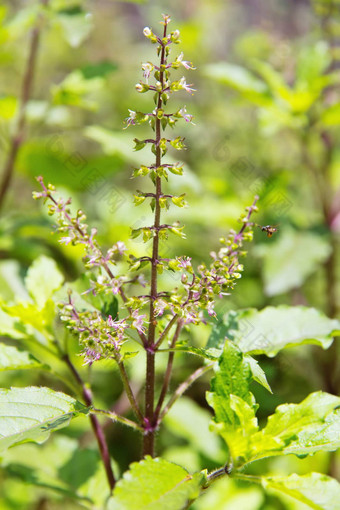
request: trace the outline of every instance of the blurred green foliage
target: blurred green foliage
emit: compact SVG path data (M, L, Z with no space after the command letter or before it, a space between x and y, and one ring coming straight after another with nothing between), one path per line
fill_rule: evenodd
M32 334L50 335L54 316L49 293L54 268L46 267L46 274L34 275L34 262L40 255L53 257L67 282L78 279L81 271L82 249L62 247L51 233L52 224L44 209L30 199L36 176L41 175L86 211L91 225L96 225L101 242L106 248L121 239L139 257L145 248L139 240L129 239L130 227L139 228L151 214L146 207L132 208L132 193L139 185L130 179L134 165L148 162L143 152L133 153L133 136L143 137L143 129L122 130L129 109L149 109L144 96L135 94L134 84L138 82L140 62L151 58L151 50L143 39L142 28L147 25L156 29L161 12L169 12L181 31L182 48L186 57L195 63L194 85L197 90L188 108L195 117L195 125L182 125L180 134L186 138L185 175L181 182L169 176L169 191L185 193L190 207L181 212L189 240L174 238L160 246L164 256L189 255L195 263L208 259L210 249L216 249L218 238L237 226L236 219L257 193L260 197L260 225L278 225L278 233L269 239L259 228L245 263L245 272L234 293L218 305L218 319L231 310L272 305L311 305L334 317L339 312L340 148L339 48L335 41L340 24L340 2L308 1L267 2L227 0L159 1L50 0L48 8L35 0L16 0L0 4L0 169L5 164L20 107L20 91L26 62L29 33L39 17L41 36L34 78L34 91L26 107L26 134L14 166L14 177L1 212L0 235L0 296L9 315L22 318L28 326L24 332L15 320L6 325L28 342ZM3 470L0 476L0 506L5 510L24 508L71 509L89 507L89 501L106 495L105 478L83 417L79 417L64 431L42 446L24 444L2 455ZM260 358L274 396L259 387L253 389L264 421L280 402L298 402L317 389L339 392L338 348L335 343L329 353L310 346L296 347L279 354L274 361ZM187 392L191 399L179 403L167 417L157 443L164 458L185 466L188 470L213 469L223 461L225 448L208 429L211 413L204 399L209 379L202 379ZM194 509L298 510L306 507L277 492L270 493L232 480L221 480L193 505ZM0 374L1 386L48 385L65 392L69 383L60 366L44 367L24 354L20 370ZM289 457L264 462L272 475L305 474L313 470L339 476L339 457L322 452L303 460ZM118 374L107 362L100 362L90 375L97 406L108 408L114 400L118 408L127 409ZM106 427L111 452L123 471L137 458L140 446L136 434L108 423ZM179 364L174 373L173 388L199 366L199 359L184 351L178 355ZM136 356L131 376L135 389L141 393L144 375L142 361ZM202 325L192 333L196 346L204 348L211 331ZM79 352L75 340L68 337L71 352ZM176 221L178 212L168 211L169 222ZM34 305L28 305L28 294L37 298ZM1 331L6 344L12 345L5 330ZM52 374L61 370L58 383ZM158 367L160 378L166 361ZM36 364L34 371L21 369ZM86 371L77 357L79 370ZM174 283L169 275L165 285ZM46 294L41 293L48 279Z

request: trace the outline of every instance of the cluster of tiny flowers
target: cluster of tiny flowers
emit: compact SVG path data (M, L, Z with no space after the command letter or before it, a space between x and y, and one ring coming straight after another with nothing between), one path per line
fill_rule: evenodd
M81 312L77 310L70 296L68 303L60 303L59 306L62 310L60 317L70 331L78 337L80 344L83 348L82 352L86 364L92 364L94 361L111 358L119 362L122 358L120 351L123 344L127 340L126 330L130 328L140 332L144 332L144 324L146 316L139 314L138 310L134 310L130 316L120 320L114 319L109 315L107 319L97 310L93 311L86 310Z
M229 293L233 288L236 280L240 278L243 267L239 262L239 257L245 255L246 251L241 251L244 242L252 240L253 233L252 228L254 223L249 221L252 213L257 212L256 203L259 197L255 197L253 204L247 208L247 214L240 219L243 225L238 233L231 229L227 238L219 239L222 246L218 252L211 252L212 263L207 267L202 263L195 272L189 257L178 257L168 262L168 267L173 271L181 271L181 283L184 290L184 294L175 289L167 301L163 298L156 302L156 308L160 316L165 310L184 319L185 324L193 323L197 324L205 321L203 310L207 312L209 316L216 317L214 309L216 298L221 298Z
M58 230L63 236L60 241L66 244L83 245L86 253L84 260L86 269L99 268L98 275L91 283L91 287L88 291L94 294L101 293L120 297L127 317L120 319L111 316L107 318L98 310L77 311L70 296L69 302L61 305L62 313L61 317L68 329L78 336L86 363L92 364L96 360L111 358L118 362L122 360L121 347L126 340L129 328L136 332L145 348L154 348L148 342L149 328L167 321L181 320L181 324L198 324L216 315L214 308L216 299L228 294L241 274L243 268L238 259L245 253L241 251L244 242L252 239L250 216L256 211L257 196L242 219L242 226L238 233L231 231L227 239L220 239L221 245L220 251L211 253L212 263L208 266L202 264L194 268L190 257L183 256L170 259L162 257L158 250L158 242L168 239L170 233L185 239L184 228L178 221L170 224L160 222L161 211L173 206L181 208L187 206L184 193L178 195L162 192L162 180L168 181L169 173L179 176L184 175L181 162L171 163L161 161L169 147L179 151L185 149L184 139L179 136L168 138L162 132L168 127L173 128L179 119L192 124L193 116L183 107L169 114L164 108L172 94L182 90L191 94L196 90L184 78L172 81L170 77L170 71L182 68L189 70L195 69L192 63L184 59L183 52L168 62L171 45L179 43L179 31L175 30L167 35L167 26L170 21L169 16L163 15L164 37L156 36L148 26L144 30L144 36L157 46L157 52L160 57L158 64L148 62L142 63L143 79L136 86L136 90L141 93L152 91L155 105L153 111L145 112L130 110L125 127L148 123L155 133L154 137L141 140L134 138L136 152L149 146L155 157L155 163L141 166L133 170L133 177L149 177L155 187L155 192L136 191L133 201L137 207L149 199L152 211L156 211L154 225L131 229L131 239L141 236L144 242L153 241L152 256L135 257L131 253L126 259L130 266L128 275L120 276L113 274L112 269L116 258L123 255L126 249L124 243L119 241L104 255L96 239L96 229L88 230L84 213L80 210L73 217L70 210L71 199L54 198L55 189L52 185L45 186L42 177L37 178L43 190L33 195L49 202L49 213L57 217ZM179 275L178 287L169 292L159 292L153 288L152 280L149 294L138 296L125 295L125 285L136 283L144 287L148 283L139 271L149 264L152 266L153 275L166 270ZM150 310L149 322L143 311L147 305Z
M115 265L115 257L123 255L126 249L124 243L120 241L116 243L107 251L106 255L103 254L96 239L97 230L93 227L88 234L88 226L85 222L87 216L79 209L73 218L70 210L71 198L66 199L59 197L54 199L55 187L50 184L46 186L41 176L36 179L42 187L42 191L33 193L33 197L36 199L42 198L50 201L48 209L50 215L57 215L57 231L65 235L60 238L60 242L65 244L80 245L85 246L86 256L84 257L85 267L90 268L108 265L108 263Z

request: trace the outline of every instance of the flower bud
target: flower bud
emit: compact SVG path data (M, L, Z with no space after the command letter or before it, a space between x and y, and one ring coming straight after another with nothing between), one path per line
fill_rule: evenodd
M178 30L176 30L171 33L171 38L172 42L174 42L178 41L180 35L180 31Z

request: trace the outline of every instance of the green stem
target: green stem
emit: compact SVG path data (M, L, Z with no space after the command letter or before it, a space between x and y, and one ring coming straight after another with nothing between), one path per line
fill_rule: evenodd
M91 409L91 413L96 414L98 414L107 416L114 421L117 421L132 428L141 432L143 432L143 428L133 421L129 419L117 414L117 413L110 411L103 410L95 408Z
M122 361L121 360L118 364L119 370L126 394L128 398L132 408L136 416L140 423L143 423L143 416L140 410L137 402L133 392L130 385L128 377L126 372L125 367ZM116 413L111 413L114 414Z
M169 411L176 401L182 396L192 383L213 367L215 363L213 363L200 367L194 372L182 383L178 387L175 392L172 396L169 401L160 414L158 422L162 421L164 417Z
M31 97L36 64L41 30L39 16L35 26L31 32L26 65L21 88L19 115L15 129L10 141L10 146L8 155L4 165L0 187L0 209L2 208L13 177L14 168L19 150L24 140L26 132L26 112L27 104ZM48 0L41 0L41 5L47 5Z
M156 424L159 425L158 418L165 398L169 387L170 382L175 351L168 352L169 353L167 366L162 388L157 405L155 411L155 419L158 423ZM177 325L170 347L173 349L175 346L181 331L183 327L183 320L180 320Z

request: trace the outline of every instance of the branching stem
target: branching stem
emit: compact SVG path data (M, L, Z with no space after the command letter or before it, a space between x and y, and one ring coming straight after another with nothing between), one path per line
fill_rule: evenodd
M109 451L104 433L100 423L96 415L90 413L90 419L92 428L97 441L100 452L101 457L103 462L106 474L110 489L112 491L115 485L116 481L112 470ZM88 388L75 367L67 354L64 354L63 359L67 365L74 377L79 386L82 388L82 393L84 400L85 404L90 407L94 407L93 406L92 394L90 388Z
M27 59L21 87L19 114L14 132L11 138L9 152L3 168L2 177L0 185L0 209L3 207L4 201L12 180L15 164L19 150L24 140L26 132L26 111L28 102L31 97L35 70L41 32L39 15L36 24L36 25L31 32ZM48 0L41 0L41 5L47 5Z

